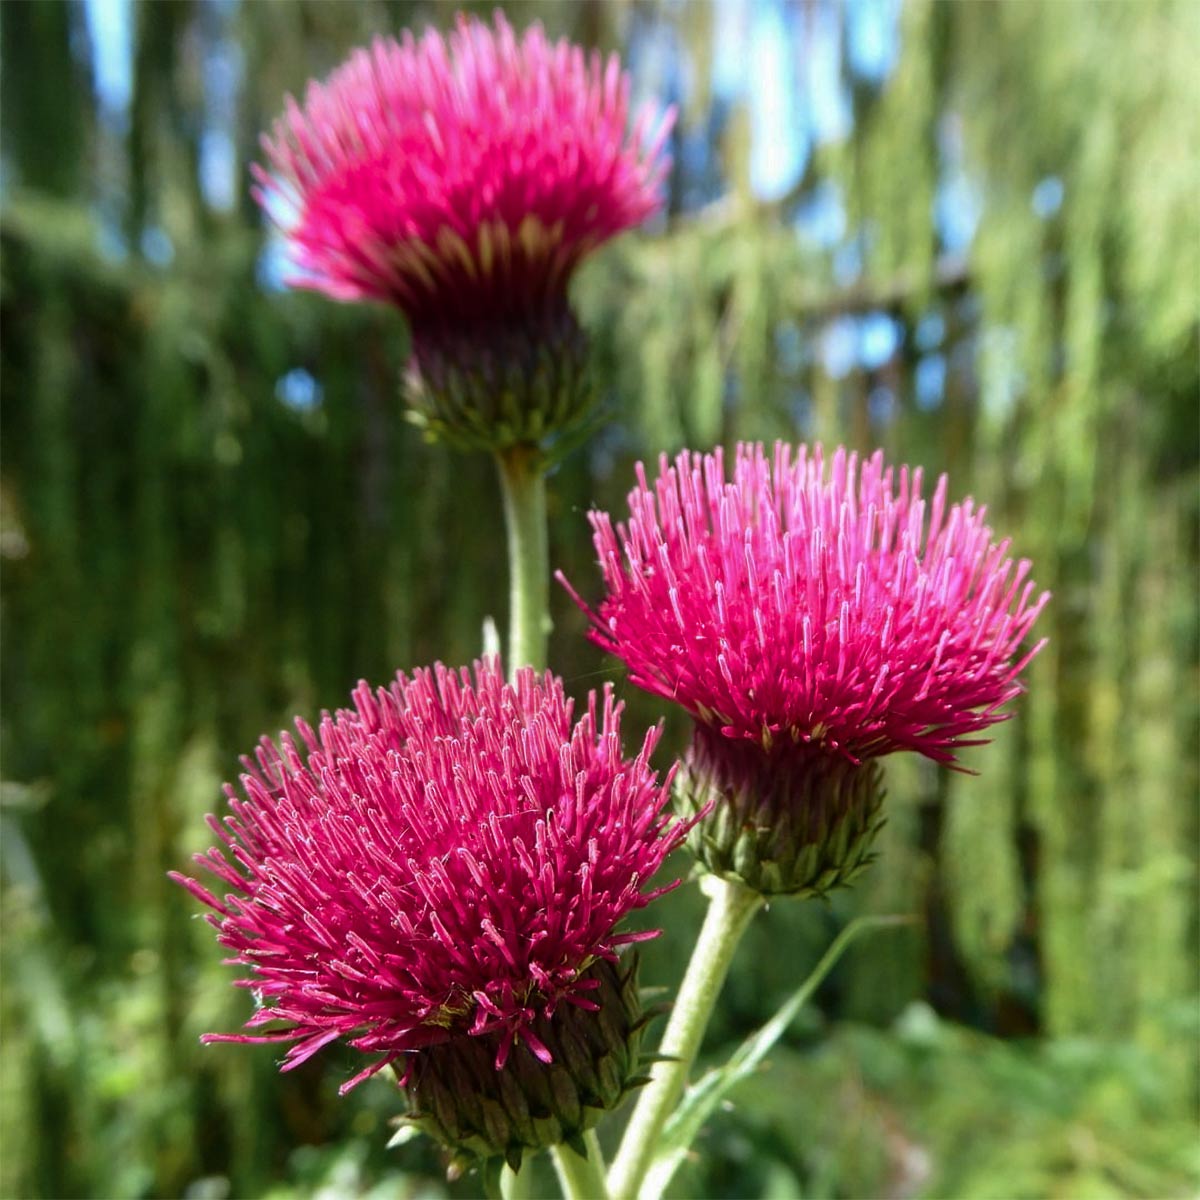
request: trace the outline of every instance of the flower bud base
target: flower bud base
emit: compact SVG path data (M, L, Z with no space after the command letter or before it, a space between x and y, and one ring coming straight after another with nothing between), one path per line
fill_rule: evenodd
M639 1053L642 1030L655 1013L643 1013L638 993L636 958L614 964L599 959L584 976L599 980L600 987L581 993L600 1007L592 1012L563 1001L550 1018L538 1017L530 1029L551 1053L553 1062L544 1063L518 1038L501 1070L495 1068L501 1034L457 1036L418 1052L410 1063L405 1091L410 1108L406 1119L450 1150L452 1178L479 1161L501 1157L516 1171L524 1155L565 1142L583 1152L582 1135L596 1124L604 1112L617 1106L629 1090L646 1082Z
M521 445L541 446L550 451L585 426L593 405L594 388L590 373L587 338L566 303L557 313L545 317L519 319L508 325L443 329L413 328L412 351L404 388L412 420L432 438L460 449L498 451Z
M818 896L850 883L872 860L871 846L883 822L881 811L884 794L881 768L873 759L856 765L844 756L805 744L776 745L769 750L746 739L728 738L704 723L696 724L693 740L674 782L675 807L687 818L695 818L713 800L712 808L692 827L687 843L702 865L712 873L766 895Z

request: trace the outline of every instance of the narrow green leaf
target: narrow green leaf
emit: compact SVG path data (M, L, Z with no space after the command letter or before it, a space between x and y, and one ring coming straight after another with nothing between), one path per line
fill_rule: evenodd
M640 1200L658 1200L681 1163L704 1124L731 1089L755 1071L836 964L844 952L857 937L868 930L914 923L912 916L889 915L859 917L844 928L805 980L769 1021L741 1044L725 1064L709 1071L690 1087L664 1129L659 1149L639 1193Z

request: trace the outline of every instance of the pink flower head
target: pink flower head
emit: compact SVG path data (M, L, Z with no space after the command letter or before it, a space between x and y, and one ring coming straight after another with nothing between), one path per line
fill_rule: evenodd
M180 874L173 877L209 908L222 945L253 973L238 983L253 990L262 1007L246 1024L254 1034L206 1034L205 1041L292 1042L282 1069L292 1069L339 1036L378 1058L342 1091L405 1054L459 1036L498 1035L498 1070L518 1038L545 1061L549 1053L530 1027L561 1003L595 1009L584 973L596 959L614 960L618 946L653 934L614 932L621 919L659 895L644 888L683 832L663 814L666 794L648 763L658 732L649 732L636 759L622 758L618 706L609 690L576 722L559 680L525 669L511 687L494 659L456 673L439 665L374 691L362 682L353 694L354 708L324 715L317 731L297 720L298 736L263 741L241 780L244 798L227 786L231 816L208 822L223 844L195 858L223 886L213 891Z
M601 511L590 515L607 594L594 612L575 596L593 623L590 638L626 662L632 683L678 703L728 738L748 739L769 750L791 744L859 761L901 750L914 750L939 762L954 763L955 750L979 741L972 736L1006 716L1000 709L1021 691L1017 676L1041 646L1019 652L1049 594L1035 595L1028 562L1011 559L1007 540L994 544L983 510L969 500L948 507L945 476L928 502L922 496L922 471L886 467L880 452L863 461L839 448L827 464L820 450L777 444L771 459L760 445L739 445L731 482L720 449L706 456L684 452L671 467L664 456L652 487L640 465L627 523L616 525Z
M667 160L662 151L670 116L651 134L651 113L643 111L628 134L629 82L614 54L605 60L563 40L553 44L537 24L518 37L499 12L491 25L460 15L448 38L431 29L420 37L377 38L369 50L359 49L323 83L310 83L302 109L293 99L263 144L269 169L256 168L257 198L272 211L294 210L286 225L302 275L294 281L339 299L371 298L394 303L417 325L452 326L551 312L564 302L570 274L591 249L656 212Z

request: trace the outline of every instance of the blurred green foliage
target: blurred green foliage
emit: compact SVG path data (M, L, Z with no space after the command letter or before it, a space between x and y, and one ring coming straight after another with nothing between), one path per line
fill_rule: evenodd
M577 281L612 423L551 480L552 558L586 591L595 587L585 509L619 504L637 457L747 438L823 438L950 473L953 495L976 494L1055 597L1019 715L965 761L978 778L889 762L890 820L870 880L831 906L778 904L751 930L707 1043L712 1059L769 1015L854 912L916 912L920 924L861 943L674 1184L678 1196L1184 1197L1198 1188L1196 991L1198 398L1195 82L1200 7L1186 2L903 4L895 66L878 80L855 73L844 46L855 6L810 1L785 10L796 28L833 28L852 119L844 135L820 141L788 195L764 202L750 188L750 117L710 85L720 23L709 4L511 4L509 14L605 47L671 46L636 56L646 87L667 90L672 62L688 69L668 224L605 250ZM283 97L375 31L450 15L439 6L171 2L137 5L129 110L118 120L91 93L85 9L50 0L3 8L2 554L3 558L3 958L0 1196L470 1196L475 1181L444 1184L431 1146L384 1151L396 1099L379 1080L338 1101L354 1056L337 1050L281 1079L269 1048L197 1047L202 1030L236 1028L249 1012L194 905L164 878L208 842L203 819L259 733L344 700L354 679L476 654L484 615L505 618L501 519L489 463L425 446L400 417L396 385L406 334L394 314L262 287L264 233L244 186L257 134ZM643 954L649 983L677 980L700 912L694 889L682 888L644 916L665 931ZM576 693L619 674L583 641L581 617L557 594L552 659ZM239 176L232 205L213 202L198 163L214 111L227 123ZM960 175L979 208L969 247L954 246L931 214ZM896 341L882 361L834 362L831 345L862 334L863 318L891 321ZM833 188L846 226L833 240L810 237L796 215ZM219 50L239 61L240 85L222 91L208 68ZM630 727L663 714L629 689ZM681 729L670 713L663 767Z

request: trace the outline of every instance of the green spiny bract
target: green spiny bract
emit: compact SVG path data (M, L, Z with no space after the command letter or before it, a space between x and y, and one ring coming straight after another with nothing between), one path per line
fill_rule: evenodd
M884 794L881 768L873 759L858 765L840 754L802 744L765 747L748 740L729 738L700 722L674 782L675 805L683 818L695 818L711 803L711 808L691 827L687 845L707 871L766 895L820 896L849 883L873 860L872 844L883 823L881 811Z
M414 329L412 355L403 385L410 418L430 438L464 450L502 451L515 446L538 446L552 459L560 445L573 442L571 435L586 427L593 410L595 390L589 364L588 339L568 307L542 321L488 327L479 331Z
M405 1089L410 1109L405 1119L450 1150L450 1177L455 1177L471 1166L499 1158L518 1170L525 1155L565 1142L586 1156L582 1137L632 1089L646 1082L646 1060L639 1053L643 1030L658 1010L643 1010L638 990L636 957L631 956L617 964L598 959L584 976L598 981L599 987L581 993L600 1007L592 1012L569 1003L560 1004L551 1018L538 1017L530 1029L553 1057L550 1063L542 1062L523 1042L515 1044L502 1069L496 1070L497 1035L456 1037L417 1052L409 1063Z

